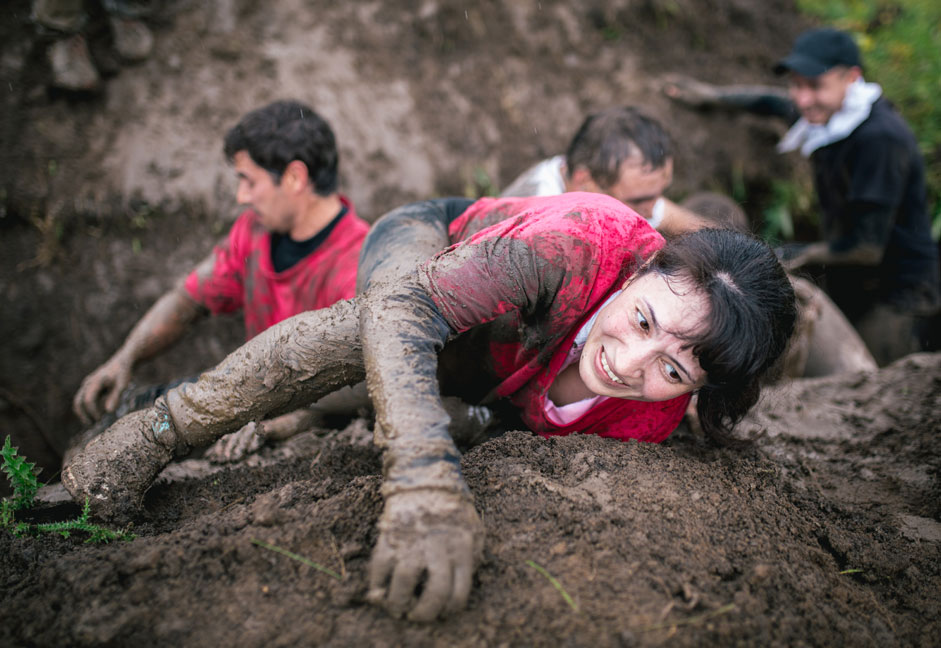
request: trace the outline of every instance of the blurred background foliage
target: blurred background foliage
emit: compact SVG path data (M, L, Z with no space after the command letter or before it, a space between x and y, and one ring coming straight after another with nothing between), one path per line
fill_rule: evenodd
M886 96L896 105L911 127L919 141L925 159L929 210L932 217L932 231L936 241L941 235L941 0L796 0L799 10L825 23L853 34L862 51L866 80L880 83Z

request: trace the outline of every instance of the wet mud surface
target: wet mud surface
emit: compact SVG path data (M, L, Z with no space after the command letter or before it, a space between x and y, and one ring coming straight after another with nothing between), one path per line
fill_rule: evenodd
M343 431L307 433L224 470L193 458L171 467L148 493L131 542L89 547L77 540L0 537L4 645L353 645L783 645L937 645L941 607L941 526L939 522L941 447L941 355L911 356L875 374L799 381L769 393L741 428L756 440L745 449L716 449L682 429L662 445L626 443L585 436L545 439L514 431L469 450L462 466L486 530L486 548L466 612L426 626L395 620L365 602L368 560L381 507L379 454L371 444L367 420L357 419ZM260 546L258 542L282 547L333 571L333 576ZM553 575L572 603L534 565Z

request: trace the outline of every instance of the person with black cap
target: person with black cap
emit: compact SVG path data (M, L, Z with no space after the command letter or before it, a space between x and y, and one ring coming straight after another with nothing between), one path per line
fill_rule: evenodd
M864 80L859 49L849 34L829 27L807 30L796 39L790 53L776 64L773 71L788 78L787 94L740 86L723 88L689 80L673 81L664 89L667 95L690 105L734 107L796 119L777 147L779 152L799 151L812 162L824 240L792 248L785 263L790 270L807 267L819 269L828 293L856 327L881 365L912 352L928 349L929 318L939 309L939 267L937 247L931 237L926 195L924 165L916 140L908 125L882 93L880 85Z

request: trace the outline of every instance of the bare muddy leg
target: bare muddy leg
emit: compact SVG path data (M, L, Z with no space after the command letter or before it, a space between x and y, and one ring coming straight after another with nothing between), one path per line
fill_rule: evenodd
M95 439L64 468L61 480L76 501L81 502L87 497L93 513L100 517L120 518L134 512L153 479L175 454L210 444L221 436L267 415L287 412L309 403L341 387L362 381L365 375L358 333L358 307L352 299L327 309L304 313L273 326L232 353L214 369L201 375L196 382L183 384L158 400L153 407L124 417Z

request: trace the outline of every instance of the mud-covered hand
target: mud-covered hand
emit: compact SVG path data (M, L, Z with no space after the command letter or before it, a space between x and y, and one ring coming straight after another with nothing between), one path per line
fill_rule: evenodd
M98 419L106 412L113 412L117 408L121 393L126 389L130 382L132 374L132 363L119 355L115 355L89 375L83 380L73 400L73 410L82 422L87 425ZM100 403L104 399L103 410Z
M694 108L700 108L716 104L719 94L717 88L713 85L680 75L667 75L664 79L662 90L665 95L678 102Z
M484 536L483 525L468 496L434 489L421 489L388 495L379 524L380 535L371 560L368 601L383 607L396 618L406 614L410 620L426 622L464 608L472 585L473 574L481 556Z
M262 423L250 422L238 430L222 437L205 451L204 457L213 463L223 463L236 462L257 451L265 444Z

